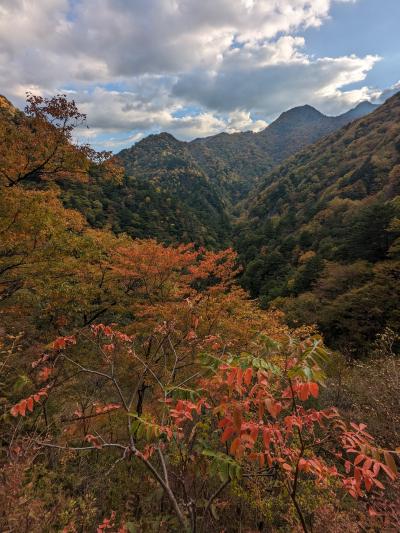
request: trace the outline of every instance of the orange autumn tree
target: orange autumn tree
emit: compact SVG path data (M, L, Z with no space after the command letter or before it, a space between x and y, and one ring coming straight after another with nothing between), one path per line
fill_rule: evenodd
M90 229L81 214L76 211L64 208L55 190L36 191L17 187L3 189L0 199L0 307L3 325L9 333L28 332L46 325L46 329L52 337L63 331L62 326L74 327L88 324L117 305L124 305L125 289L112 274L110 264L116 247L128 241L124 236L117 237L109 232Z
M112 306L117 298L96 279L104 277L104 258L112 247L115 237L106 231L101 234L89 230L86 222L79 212L63 208L57 185L58 180L82 180L88 178L89 173L101 174L111 180L118 180L122 174L121 168L109 153L97 153L86 145L79 145L73 142L73 130L82 125L86 117L78 111L75 102L69 100L63 95L47 98L28 94L25 114L8 105L0 107L0 308L5 326L12 324L13 332L18 332L20 320L24 329L30 328L31 317L35 323L66 321L88 323L104 310ZM86 284L82 278L82 273L86 273Z
M235 256L232 252L214 253L196 250L191 246L168 248L151 241L138 241L116 249L111 273L124 287L130 301L131 320L122 331L113 325L97 324L56 340L43 348L43 355L32 363L39 388L12 405L10 414L18 419L46 408L46 425L40 438L34 438L34 447L58 450L60 454L103 453L110 465L136 463L142 466L141 483L153 481L161 487L169 503L167 513L174 513L184 531L209 530L217 519L216 505L228 486L245 486L261 477L268 479L284 490L292 502L303 530L308 531L309 525L298 498L303 483L313 480L316 493L325 490L337 491L341 488L355 498L366 497L373 490L383 490L382 477L396 478L396 451L379 450L363 425L347 425L334 408L319 409L317 402L321 386L325 380L323 369L329 357L318 336L307 336L309 331L290 332L276 317L257 310L235 286Z
M85 123L86 116L79 111L74 101L68 100L66 96L61 94L48 98L28 93L25 112L4 113L0 114L0 186L14 187L19 184L34 183L42 181L52 181L56 179L77 179L81 180L86 178L91 165L97 165L115 178L121 178L122 170L116 163L110 152L104 152L98 153L87 145L80 145L73 142L73 131Z

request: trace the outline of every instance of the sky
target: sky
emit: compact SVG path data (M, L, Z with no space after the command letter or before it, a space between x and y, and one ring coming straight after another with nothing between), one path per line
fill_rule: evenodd
M400 0L0 0L0 91L16 105L23 108L26 90L45 96L63 92L76 101L81 111L87 114L88 127L79 131L79 139L98 148L118 151L151 133L167 131L183 141L218 133L263 129L282 112L294 106L309 104L329 115L340 114L364 100L380 102L400 88L400 39L398 31L400 16Z

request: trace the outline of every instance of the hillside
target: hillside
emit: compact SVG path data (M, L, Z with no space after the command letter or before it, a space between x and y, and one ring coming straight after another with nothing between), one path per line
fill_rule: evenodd
M230 227L222 195L191 156L185 144L178 141L172 136L166 133L160 135L147 137L128 150L123 150L118 156L125 166L125 176L120 184L92 177L88 183L69 186L64 193L64 199L67 205L83 212L91 224L97 227L109 226L116 233L125 232L136 238L154 237L163 242L193 242L215 248L227 245Z
M266 177L258 189L252 192L247 203L248 215L238 230L237 245L246 266L243 283L254 296L260 296L265 305L273 302L287 311L290 318L308 322L317 322L332 343L347 343L351 333L355 348L373 340L386 326L396 328L399 324L398 299L400 295L398 249L397 241L400 210L400 95L398 93L371 114L348 125L293 157Z
M230 190L233 194L232 199L236 200L248 193L260 176L272 170L272 168L305 147L317 141L323 137L339 129L350 122L373 111L377 106L367 102L362 102L356 107L341 115L334 117L324 115L311 106L307 105L293 108L283 113L265 129L258 133L246 132L230 134L224 133L201 139L197 139L188 144L188 148L204 170L213 178L227 183L231 182Z
M0 117L3 118L9 118L13 117L17 114L20 112L12 105L12 104L8 99L1 95L0 96Z
M365 103L339 117L328 117L309 106L295 108L283 114L261 133L248 132L231 134L225 133L187 143L179 141L167 133L148 136L130 148L121 151L118 156L125 169L125 176L120 184L106 181L95 175L86 183L68 183L63 195L66 205L82 212L94 227L109 227L116 233L125 232L137 238L154 237L163 242L194 242L213 248L221 248L228 245L232 239L231 223L232 215L240 216L240 207L239 203L254 186L260 177L268 172L283 159L351 120L355 115L369 112L374 106Z
M200 177L199 190L203 190L204 180L208 181L208 189L205 200L209 201L212 194L217 202L221 201L228 207L234 208L238 200L242 199L251 189L260 177L270 171L275 166L304 147L348 123L359 116L370 112L377 106L364 102L355 108L337 117L328 117L310 106L304 106L292 109L284 113L264 130L258 133L246 132L229 134L224 132L214 136L194 140L188 143L179 141L167 133L149 136L130 148L123 150L118 154L129 176L141 177L154 183L160 179L164 185L164 192L168 190L170 177L178 172L189 172ZM191 195L196 195L196 190L187 190L184 183L179 183L183 204L188 200L189 211L200 197L186 198L185 190ZM211 219L205 210L203 218L200 212L193 215L204 224ZM190 230L189 235L196 235Z

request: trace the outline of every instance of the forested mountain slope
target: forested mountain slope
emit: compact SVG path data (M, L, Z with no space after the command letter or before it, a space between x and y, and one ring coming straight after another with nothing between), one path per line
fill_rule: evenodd
M165 242L194 242L214 248L221 248L229 244L232 234L230 226L232 215L238 216L241 212L238 203L254 186L259 178L288 156L352 119L357 114L369 112L375 106L365 103L339 117L327 117L308 105L285 112L265 130L257 134L250 132L231 134L224 133L204 139L198 139L189 143L179 141L167 133L149 136L128 149L122 150L118 155L125 169L125 176L121 184L106 182L95 175L87 184L69 184L64 194L65 204L81 211L95 227L110 226L116 233L125 232L137 238L153 237Z
M185 144L178 141L172 136L166 133L160 135L147 137L128 150L121 151L118 157L125 166L125 176L120 184L99 179L95 175L87 184L78 184L65 190L64 197L67 205L83 212L91 224L97 227L109 226L116 233L125 232L134 237L153 237L163 242L193 242L215 248L226 246L230 230L223 197L217 187L202 170L191 156Z
M257 133L247 132L230 134L224 133L209 137L195 140L189 143L188 148L205 171L212 177L228 185L228 189L231 193L233 200L243 197L252 188L259 177L272 170L272 168L300 150L352 121L373 111L377 106L367 102L362 102L356 108L336 117L332 117L324 115L311 106L307 105L293 108L283 113L265 129Z
M342 341L348 343L350 335L357 349L373 339L385 326L399 327L400 266L399 253L400 182L400 94L397 94L371 114L350 124L293 157L266 177L258 189L252 193L248 201L248 216L239 229L237 246L246 265L244 283L254 296L260 295L265 305L272 302L282 307L299 321L318 322L330 341L340 345Z

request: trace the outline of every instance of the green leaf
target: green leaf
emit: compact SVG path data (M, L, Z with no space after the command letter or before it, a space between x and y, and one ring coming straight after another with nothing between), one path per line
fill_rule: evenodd
M219 516L217 512L217 508L216 508L215 504L211 504L210 509L210 513L211 511L212 516L215 520L219 520Z
M21 376L20 374L14 384L13 388L15 392L19 392L27 386L32 384L30 383L32 383L30 379L26 374L22 374Z
M227 463L220 463L219 468L219 473L218 471L221 480L223 483L229 480L230 478L229 467L229 463L225 462Z

